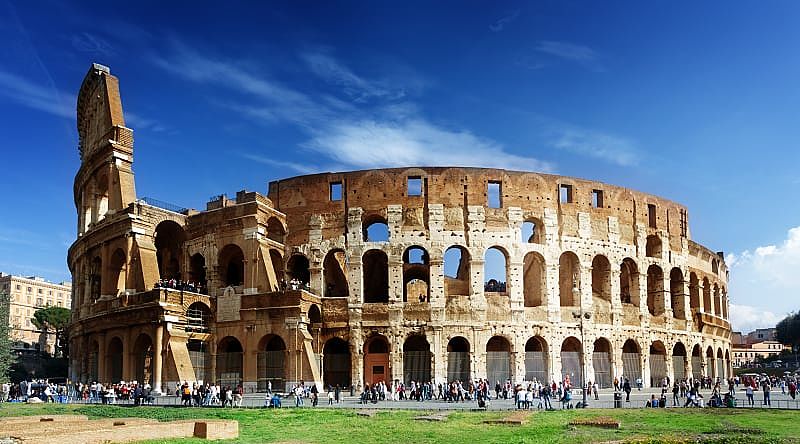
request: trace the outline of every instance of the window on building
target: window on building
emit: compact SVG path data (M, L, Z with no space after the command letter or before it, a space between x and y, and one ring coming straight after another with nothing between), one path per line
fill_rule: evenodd
M48 290L48 295L52 296L53 292L52 290Z
M58 298L62 298L63 297L63 293L60 292L57 294Z
M57 305L58 307L62 307L63 305L62 301L58 300L60 301L57 301Z
M497 181L489 181L487 187L487 201L488 207L493 208L501 208L502 204L501 197L502 188L501 186L501 182Z
M422 196L422 178L418 176L411 176L407 178L407 196Z
M652 204L648 204L648 215L649 227L654 228L656 228L656 205Z
M43 290L41 288L39 289L38 290L38 294L43 294Z
M573 203L573 189L572 185L562 184L559 187L559 199L560 203Z
M49 299L47 301L47 306L51 306L53 305L53 301Z
M27 299L27 304L31 304L32 298L31 300L31 296L28 296Z
M21 290L21 285L17 284L16 286L16 290L19 290L17 291Z
M36 306L40 306L44 303L43 302L42 298L37 298L36 301Z
M342 182L331 182L330 185L330 201L338 201L342 200L343 194L343 187Z
M603 191L601 190L593 190L592 193L592 206L595 208L602 208L604 207L603 198Z
M32 293L32 287L27 287L27 293Z

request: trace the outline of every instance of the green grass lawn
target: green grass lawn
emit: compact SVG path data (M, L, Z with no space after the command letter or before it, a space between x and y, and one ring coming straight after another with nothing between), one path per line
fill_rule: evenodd
M5 404L0 409L0 416L12 416L42 414L85 414L91 418L112 417L144 417L162 420L207 418L236 419L240 425L240 438L234 442L249 443L275 442L282 443L455 443L476 444L624 442L651 443L686 443L693 442L716 443L800 443L800 412L777 410L675 409L581 410L546 412L532 412L526 425L487 425L484 420L504 418L514 412L452 412L444 422L430 422L413 420L423 411L379 411L372 417L359 416L354 409L282 409L278 410L254 409L213 409L146 407L135 408L106 406L36 405ZM571 419L610 416L621 423L618 430L569 425ZM190 439L163 442L200 443L205 441Z

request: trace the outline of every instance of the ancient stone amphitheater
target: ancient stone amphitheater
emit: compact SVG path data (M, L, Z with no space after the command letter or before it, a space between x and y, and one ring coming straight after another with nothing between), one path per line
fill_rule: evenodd
M607 388L615 377L642 378L645 384L659 384L663 378L724 377L731 372L726 265L721 255L691 240L686 207L663 198L608 184L561 176L483 168L416 167L308 175L270 182L268 196L245 191L212 199L204 211L180 208L135 195L132 131L125 126L117 80L105 66L92 65L78 96L78 122L82 163L74 184L79 236L70 249L68 261L73 275L73 323L70 329L71 375L76 380L139 380L165 391L180 380L243 384L247 391L284 388L298 381L347 387L382 381L447 381L477 378L552 381L569 375L573 382L594 381Z

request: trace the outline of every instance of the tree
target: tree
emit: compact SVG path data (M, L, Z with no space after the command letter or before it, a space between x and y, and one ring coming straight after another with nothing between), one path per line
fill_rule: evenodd
M10 331L10 297L8 293L0 292L0 383L8 381L9 371L16 360L16 356L12 353Z
M794 312L796 313L791 313L782 320L776 325L776 332L777 340L783 344L790 344L794 347L800 345L800 312Z
M36 327L46 334L53 332L55 336L54 356L60 356L63 348L62 343L62 338L66 328L70 322L71 314L70 310L64 307L52 306L36 310L34 316L31 320Z

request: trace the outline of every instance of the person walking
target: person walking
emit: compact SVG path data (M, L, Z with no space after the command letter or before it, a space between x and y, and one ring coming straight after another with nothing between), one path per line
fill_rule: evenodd
M628 378L625 378L623 385L623 390L626 394L626 402L630 402L630 394L632 389L631 386L630 382Z
M679 400L680 386L677 384L673 384L673 390L672 388L673 396L673 406L676 406L680 404Z

